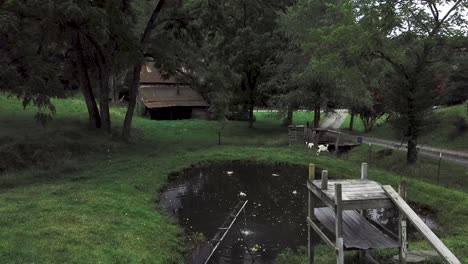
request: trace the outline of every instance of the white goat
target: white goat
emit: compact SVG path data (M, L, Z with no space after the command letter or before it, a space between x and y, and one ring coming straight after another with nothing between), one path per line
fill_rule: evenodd
M328 148L328 144L324 145L318 145L317 156L322 152L329 152Z
M308 149L312 149L314 147L314 143L310 142L306 142L306 147L307 145Z

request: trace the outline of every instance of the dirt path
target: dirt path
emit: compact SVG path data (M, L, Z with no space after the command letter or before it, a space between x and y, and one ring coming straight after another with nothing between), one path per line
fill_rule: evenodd
M450 161L466 167L468 167L468 153L464 152L450 150L437 148L422 145L419 145L419 154L431 158L438 159L442 153L442 159L446 161ZM366 137L362 137L364 145L369 143L406 152L407 150L407 145L397 141L385 140L377 138ZM351 135L347 135L347 137L352 137L356 138L358 136Z
M320 126L321 128L325 128L337 130L341 127L345 120L348 115L348 110L338 109L340 110L335 110L335 113L328 115L326 119L324 120Z

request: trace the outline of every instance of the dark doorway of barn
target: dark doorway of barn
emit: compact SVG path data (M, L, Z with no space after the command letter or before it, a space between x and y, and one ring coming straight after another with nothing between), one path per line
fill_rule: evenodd
M185 107L180 106L176 107L167 107L161 108L147 109L149 115L152 120L175 120L186 119L190 119L192 115L192 107Z

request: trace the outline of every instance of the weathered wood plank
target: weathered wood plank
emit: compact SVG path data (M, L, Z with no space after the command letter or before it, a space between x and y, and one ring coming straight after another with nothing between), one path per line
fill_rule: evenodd
M353 192L348 192L349 188L345 187L342 192L343 204L343 210L361 209L382 208L389 208L393 207L393 203L391 201L383 191L380 185L374 182L378 186L379 190L375 189L375 188L371 190L369 194L364 194L352 191ZM321 185L321 180L316 180L314 181L308 181L307 184L308 189L310 190L326 205L333 208L335 205L334 198L335 192L333 183L346 183L351 182L358 183L362 180L343 180L329 180L330 184L328 184L328 190L324 191L320 189ZM366 193L369 189L364 189L359 191ZM356 189L359 190L359 187Z
M399 240L400 244L399 259L400 264L406 264L407 262L407 225L404 213L402 210L399 210L398 222L399 232ZM398 191L400 196L403 200L406 200L406 185L405 181L401 181L403 182L400 182Z
M322 170L321 181L321 189L323 190L327 190L328 186L328 171L326 170Z
M343 222L342 199L341 184L336 183L338 184L335 184L335 210L336 218L335 225L336 245L337 251L336 249L337 255L337 264L344 264L344 257L343 232Z
M368 164L366 163L362 163L361 166L361 179L363 180L367 180L368 178Z
M370 223L355 210L347 210L343 212L343 226L342 233L346 250L365 249L399 248L399 242L387 236L377 228ZM332 208L324 207L326 208L315 208L315 214L318 221L330 232L335 235L335 221L336 217Z
M308 225L308 252L309 264L314 264L314 260L315 256L314 251L314 233L311 229L311 225ZM315 208L317 203L317 199L319 199L310 191L308 191L308 218L306 219L316 219L315 214ZM315 176L315 164L309 164L309 173L308 177L309 181L310 181L314 180Z
M321 223L317 220L313 220L309 218L307 218L307 219L309 226L313 228L314 230L326 244L334 248L335 248L335 245L330 239L321 229L319 226L319 223Z
M457 258L443 243L430 229L411 208L398 194L390 185L384 185L383 188L390 198L397 206L397 207L403 211L407 218L416 228L429 242L446 262L452 264L459 264L461 263Z

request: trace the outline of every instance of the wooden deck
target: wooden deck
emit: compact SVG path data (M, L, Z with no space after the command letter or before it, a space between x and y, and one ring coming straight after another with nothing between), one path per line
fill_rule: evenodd
M352 210L343 211L343 238L345 250L353 250L360 249L365 250L370 249L399 248L399 243L395 240L386 235L380 230L374 226L356 211ZM320 224L335 236L335 224L336 218L333 209L327 207L325 208L315 208L315 215ZM314 223L319 227L318 223ZM329 241L332 241L331 237Z
M374 208L389 208L394 206L392 202L383 190L381 185L374 181L357 179L355 180L329 180L326 189L322 189L322 181L320 180L308 181L307 185L310 191L312 191L323 202L328 206L334 207L335 203L335 184L342 184L342 196L343 210L371 209Z

